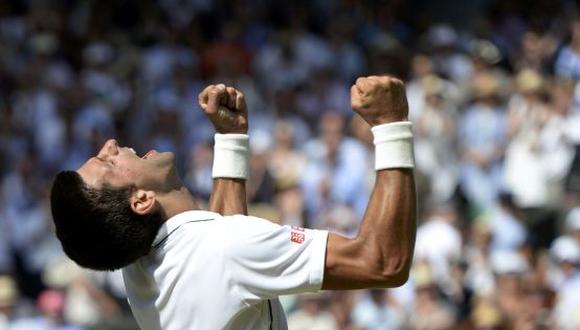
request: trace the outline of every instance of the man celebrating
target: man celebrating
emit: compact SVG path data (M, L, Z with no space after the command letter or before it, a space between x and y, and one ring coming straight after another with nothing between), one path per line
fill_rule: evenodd
M76 171L65 171L57 175L51 193L51 205L57 234L66 253L81 266L99 270L122 269L130 305L142 329L287 329L285 317L277 298L281 295L317 291L399 286L407 281L415 238L415 199L411 124L407 120L408 109L403 82L383 75L358 79L351 89L352 108L372 126L376 153L376 183L357 237L350 239L324 231L277 225L259 218L228 214L245 213L245 181L248 171L247 116L243 94L233 88L222 85L208 86L199 96L200 105L216 128L213 175L214 188L207 211L199 210L193 198L177 177L172 154L152 151L140 158L130 148L120 147L110 139L99 152Z

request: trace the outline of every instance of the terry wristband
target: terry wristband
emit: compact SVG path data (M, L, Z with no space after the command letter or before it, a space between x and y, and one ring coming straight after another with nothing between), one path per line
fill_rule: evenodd
M246 134L219 134L219 133L214 136L215 141L214 148L214 159L212 171L212 178L229 178L246 179L249 171L248 157L249 153L249 136Z
M375 170L389 169L394 168L414 168L413 142L412 123L408 121L396 122L379 125L371 128L374 137L375 153Z

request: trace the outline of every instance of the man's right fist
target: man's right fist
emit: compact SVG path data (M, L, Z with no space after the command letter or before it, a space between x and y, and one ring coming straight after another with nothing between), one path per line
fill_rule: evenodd
M210 120L218 133L226 134L227 133L237 133L246 134L248 129L248 119L245 99L244 94L232 87L227 87L222 83L217 85L210 85L203 90L198 96L199 105Z
M405 90L404 83L398 79L387 76L371 76L367 77L362 77L357 79L355 84L351 88L351 106L364 120L372 126L393 122L407 120L408 114L408 107Z

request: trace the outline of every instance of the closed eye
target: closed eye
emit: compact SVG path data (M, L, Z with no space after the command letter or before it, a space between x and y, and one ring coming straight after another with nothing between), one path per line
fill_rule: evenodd
M106 160L98 157L97 155L96 157L93 157L99 161L99 162L108 164L114 166L115 166L115 162L111 159Z

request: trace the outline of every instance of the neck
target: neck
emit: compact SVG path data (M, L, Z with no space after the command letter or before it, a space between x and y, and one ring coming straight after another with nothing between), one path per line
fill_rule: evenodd
M159 201L162 207L165 217L165 221L174 216L180 213L187 211L199 209L199 206L195 200L192 194L183 186L176 190L171 191L158 197L158 201Z

